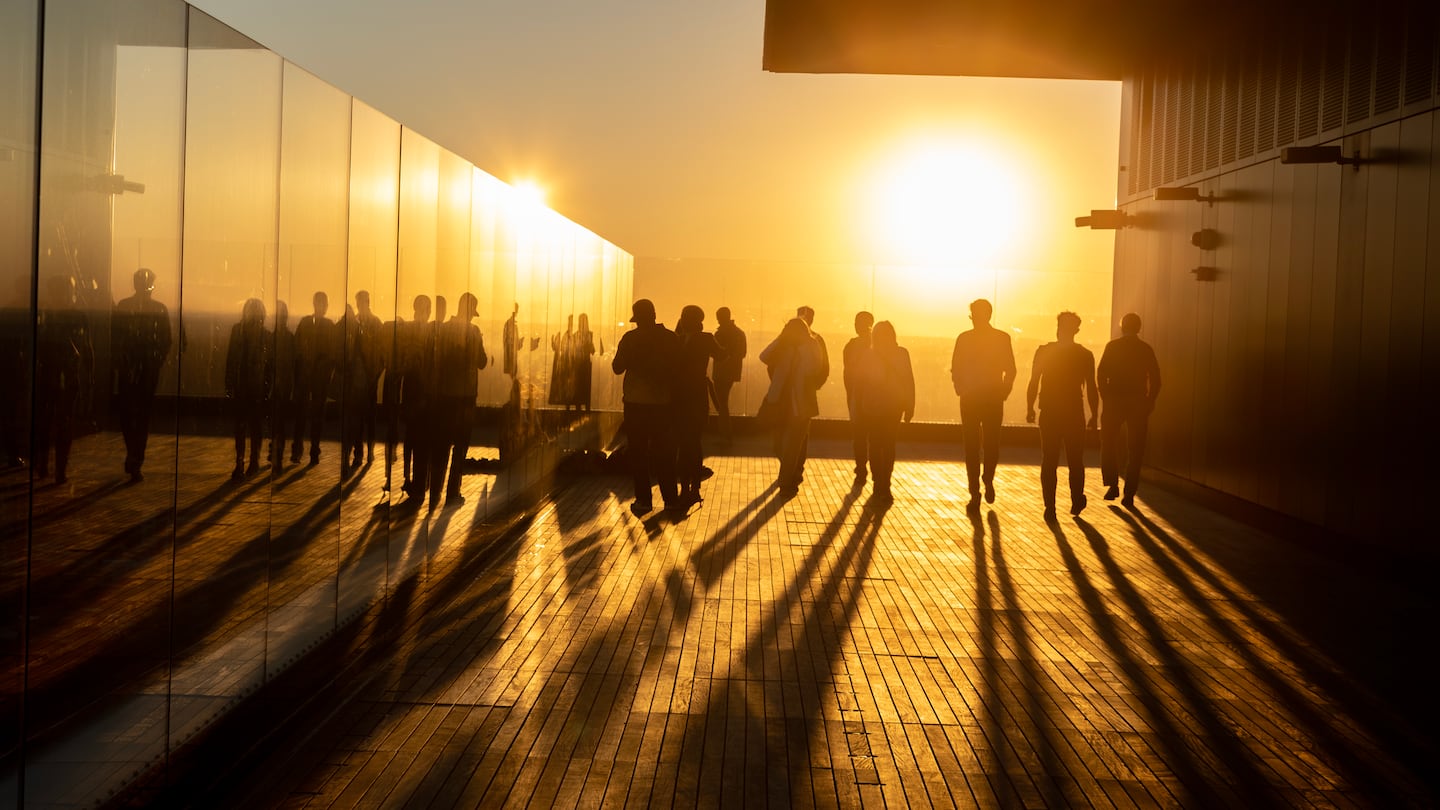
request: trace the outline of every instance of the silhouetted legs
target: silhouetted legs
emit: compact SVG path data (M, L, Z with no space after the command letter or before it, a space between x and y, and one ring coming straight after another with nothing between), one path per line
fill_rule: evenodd
M231 403L234 410L234 432L236 455L236 462L232 477L237 480L258 470L260 450L263 437L263 427L268 404L263 400L237 398ZM246 442L248 436L249 442L249 465L246 469Z
M783 494L795 494L803 480L803 473L810 420L809 416L798 416L792 415L786 417L780 426L777 444L780 466L777 483Z
M464 501L461 489L464 461L469 449L471 404L468 397L443 397L437 408L436 437L431 447L429 491L432 505L438 501L443 487L447 501L458 504ZM448 465L448 484L446 473Z
M1107 488L1106 499L1112 499L1115 493L1111 491L1118 487L1121 467L1124 466L1124 494L1127 504L1131 502L1137 492L1144 452L1148 435L1148 410L1143 403L1135 407L1118 406L1107 401L1101 414L1101 435L1102 445L1101 464L1103 481Z
M37 387L38 400L35 412L35 433L34 466L37 476L44 479L48 474L49 451L53 441L54 452L54 474L57 483L65 483L73 433L73 419L78 397L78 389L71 387L42 385Z
M968 486L972 505L979 501L982 480L984 482L986 501L994 503L994 479L999 456L1001 425L1003 416L1003 400L990 400L973 397L961 398L961 417Z
M727 444L733 437L729 403L731 390L734 384L732 381L718 381L712 383L711 391L718 418L718 427L722 438Z
M1086 497L1084 493L1084 449L1085 425L1083 413L1048 415L1042 410L1038 420L1042 446L1041 480L1046 519L1053 519L1055 511L1056 492L1059 461L1063 450L1069 470L1069 484L1072 514L1079 514L1086 504Z
M867 425L865 420L858 414L855 405L852 401L849 405L849 415L852 432L852 440L854 463L854 479L857 486L863 484L867 475L867 466L872 468L870 448L873 425ZM879 480L877 471L877 484Z
M699 488L702 473L703 457L702 435L708 411L708 403L702 401L697 403L687 403L677 408L675 429L676 439L676 474L682 499L688 503L700 501Z
M666 506L671 507L678 503L678 494L674 468L676 456L672 432L670 406L626 403L624 410L634 491L633 514L642 515L653 509L652 488L652 474Z
M141 471L148 442L148 434L155 390L158 383L158 370L143 369L137 373L121 373L118 385L118 414L122 433L126 447L125 471L135 482L142 478Z
M861 431L865 436L869 452L869 466L874 478L874 494L887 499L891 494L891 480L894 466L900 421L899 413L892 416L870 416L863 419L860 425Z

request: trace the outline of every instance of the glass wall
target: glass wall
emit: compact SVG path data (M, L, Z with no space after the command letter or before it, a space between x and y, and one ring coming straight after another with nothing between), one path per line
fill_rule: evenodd
M625 252L538 206L464 160L177 0L67 0L0 4L0 238L0 311L5 379L0 527L6 553L0 608L0 806L92 806L118 792L153 784L177 749L396 588L512 498L545 478L565 450L603 446L619 425L619 400L610 374L585 374L611 352L628 315L633 264Z

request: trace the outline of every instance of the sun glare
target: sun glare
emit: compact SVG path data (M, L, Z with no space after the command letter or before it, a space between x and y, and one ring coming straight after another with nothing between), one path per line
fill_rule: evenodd
M545 191L538 183L528 180L523 180L515 183L512 187L517 202L521 205L526 207L541 208L545 207L546 195Z
M910 148L879 171L870 216L877 248L886 259L899 262L974 269L1009 263L1023 236L1024 211L1023 174L992 148L962 143L930 143Z

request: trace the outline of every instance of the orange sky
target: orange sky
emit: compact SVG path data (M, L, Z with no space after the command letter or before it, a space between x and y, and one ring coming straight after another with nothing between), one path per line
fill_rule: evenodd
M931 299L922 303L941 309L971 293L965 278L1005 279L1008 290L1030 289L1036 310L1049 310L1051 298L1108 310L1112 235L1073 227L1073 217L1114 203L1119 99L1117 83L928 77L768 74L761 70L764 0L710 4L628 0L601 3L561 0L528 3L352 0L204 0L197 4L293 61L455 151L504 181L534 180L548 190L547 204L637 257L637 289L643 293L648 267L695 267L693 262L658 264L654 260L730 260L791 268L785 285L837 284L857 267L903 267L883 274ZM982 224L978 235L942 234L953 246L937 251L926 231L946 230L944 217L897 239L895 217L881 200L922 147L930 154L959 154L980 162L979 179L938 204L988 217L996 209L1014 210L1011 222ZM1010 235L981 254L953 247L957 238L971 245L1003 225ZM939 161L933 174L941 177L955 162Z

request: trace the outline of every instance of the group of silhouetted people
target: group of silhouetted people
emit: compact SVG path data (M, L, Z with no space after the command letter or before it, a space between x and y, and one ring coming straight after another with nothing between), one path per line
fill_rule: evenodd
M433 509L443 492L448 505L463 503L461 488L462 465L468 451L478 382L476 374L488 364L481 333L473 322L478 314L478 299L468 292L460 296L456 314L447 321L445 298L436 296L433 323L431 298L421 294L413 300L413 319L384 323L372 312L369 293L361 289L339 322L329 319L327 294L317 291L312 298L313 311L289 331L287 305L277 302L276 330L265 329L265 304L256 298L245 302L240 322L232 328L226 363L226 391L234 411L236 462L233 477L239 479L259 469L263 422L268 414L272 422L269 458L276 470L284 465L288 437L290 463L300 463L308 443L309 462L319 463L327 399L338 380L343 408L341 454L342 467L347 470L373 462L378 430L378 392L383 377L387 410L385 437L387 489L403 427L403 491L418 504L428 495Z
M713 336L703 330L704 312L697 306L685 306L673 332L657 322L653 302L639 298L632 307L635 328L622 337L611 367L624 376L623 395L634 494L631 512L643 516L653 510L652 483L658 485L667 510L684 509L700 501L699 488L704 470L701 437L708 413L707 390L721 416L722 431L728 436L728 395L745 353L744 337L725 309L717 311L722 324ZM1056 340L1037 348L1026 393L1026 420L1039 426L1042 447L1041 478L1045 520L1054 520L1060 459L1066 457L1071 514L1079 514L1086 506L1083 451L1087 428L1101 427L1103 477L1107 501L1119 497L1123 466L1123 505L1132 508L1138 487L1149 418L1160 389L1160 373L1152 347L1139 339L1140 317L1132 313L1122 319L1122 336L1108 343L1097 369L1093 354L1075 341L1082 319L1068 311L1058 314ZM909 352L900 345L894 325L861 311L854 318L855 335L843 349L845 400L853 429L854 487L861 487L873 476L873 496L890 501L899 425L914 418L915 380ZM1009 334L992 326L993 305L981 298L969 305L973 327L955 338L950 375L959 400L971 512L994 500L1004 403L1014 388L1016 366ZM818 414L818 392L830 375L827 343L813 328L814 310L803 305L759 355L770 380L755 419L772 431L779 468L775 484L783 497L795 496L804 478L811 419ZM719 339L726 329L739 336ZM711 363L715 380L705 378Z
M1068 471L1071 514L1077 515L1088 505L1084 489L1084 445L1087 426L1093 430L1100 421L1102 445L1102 473L1107 501L1120 496L1120 468L1125 457L1123 506L1133 507L1138 486L1148 424L1162 382L1153 349L1138 338L1142 321L1134 312L1122 318L1122 337L1108 342L1097 371L1092 352L1075 342L1082 320L1072 311L1058 314L1056 340L1037 348L1026 393L1026 420L1039 426L1042 447L1041 480L1045 520L1055 520L1059 462L1063 453ZM960 405L970 499L968 509L978 509L981 493L988 504L995 501L994 475L998 463L1003 403L1013 389L1016 371L1009 335L991 325L991 303L981 298L969 305L973 328L958 335L952 355L951 376Z
M654 510L653 490L658 484L665 510L675 512L701 502L700 484L708 474L703 464L702 436L713 397L723 417L722 430L728 431L728 396L746 352L744 333L734 324L726 307L716 311L720 326L714 335L704 330L704 310L692 304L684 307L673 331L658 322L654 304L647 299L639 299L631 306L634 328L621 337L612 361L613 372L624 375L622 393L628 459L634 485L633 513L640 517ZM714 386L708 372L713 361L717 377L727 379L723 386Z

